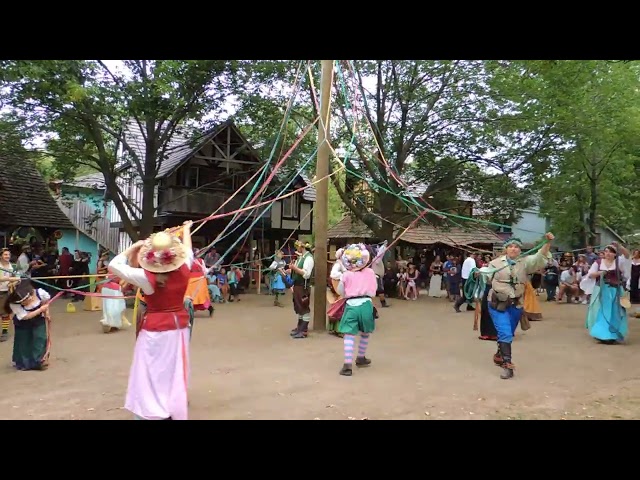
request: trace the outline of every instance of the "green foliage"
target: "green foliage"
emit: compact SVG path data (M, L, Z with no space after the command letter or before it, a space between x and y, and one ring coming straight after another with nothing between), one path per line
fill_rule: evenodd
M237 62L220 60L126 60L123 71L112 71L104 62L95 60L78 61L74 60L19 61L8 60L0 62L0 79L6 87L2 92L4 103L12 107L13 115L19 120L22 136L31 131L48 135L47 153L55 158L54 167L61 178L69 179L78 174L81 165L104 174L108 196L120 214L126 231L134 239L152 232L155 209L153 202L155 178L174 136L201 121L203 116L220 114L223 100L236 84ZM142 186L143 199L141 208L133 205L130 200L116 185L119 147L131 161L134 175ZM123 134L123 126L130 121L136 123L145 138L146 147L142 159Z
M640 202L638 171L638 140L640 136L640 126L637 66L630 64L595 60L591 61L558 61L526 62L526 76L538 85L536 89L528 92L531 101L545 108L538 108L537 116L549 126L550 131L564 140L564 150L543 173L537 176L535 183L542 196L542 212L550 217L553 229L559 237L568 240L578 247L595 241L595 235L598 228L607 224L623 235L632 231L638 224L638 209Z

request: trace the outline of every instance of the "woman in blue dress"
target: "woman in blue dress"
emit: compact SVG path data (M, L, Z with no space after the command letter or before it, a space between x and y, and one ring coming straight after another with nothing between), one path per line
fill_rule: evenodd
M628 250L616 243L604 248L604 258L597 259L590 267L588 276L597 281L592 293L586 320L586 327L592 337L604 344L615 344L624 340L628 333L627 312L621 301L625 293L623 287L626 282L624 274L629 256ZM622 255L617 255L619 250Z
M280 250L276 252L274 260L269 268L273 273L271 284L271 292L275 295L274 306L284 307L284 305L279 302L279 295L284 294L286 287L284 280L285 275L284 268L286 267L286 263L283 257L283 252Z

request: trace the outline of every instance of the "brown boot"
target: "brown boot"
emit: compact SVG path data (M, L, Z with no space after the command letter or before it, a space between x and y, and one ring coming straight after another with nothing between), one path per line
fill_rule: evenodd
M511 343L500 342L500 348L502 352L502 356L503 362L500 366L504 369L500 377L502 379L511 379L514 375L514 371L515 367L512 362L511 351Z
M494 355L493 357L493 361L496 366L501 366L503 362L502 354L500 346L500 343L498 343L497 351Z

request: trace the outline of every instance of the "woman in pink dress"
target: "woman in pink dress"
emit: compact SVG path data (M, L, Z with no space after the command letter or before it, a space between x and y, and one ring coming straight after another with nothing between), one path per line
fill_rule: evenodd
M140 288L144 294L146 309L141 321L136 325L136 341L126 397L125 408L133 413L137 419L158 420L186 420L188 416L187 388L189 376L189 315L184 305L184 299L190 277L190 270L194 260L190 230L192 222L184 223L183 242L176 235L165 232L156 233L146 240L139 241L113 259L109 266L110 271L131 284Z

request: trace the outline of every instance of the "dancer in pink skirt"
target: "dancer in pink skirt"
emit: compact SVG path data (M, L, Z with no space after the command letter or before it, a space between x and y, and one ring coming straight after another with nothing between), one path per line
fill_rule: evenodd
M166 232L159 232L144 241L139 241L113 259L108 268L113 273L131 284L140 288L144 294L146 309L141 321L136 324L137 336L125 404L125 408L133 413L137 419L156 420L186 420L188 416L187 388L189 376L189 314L184 306L184 299L190 277L190 269L194 260L190 230L192 222L184 223L183 242L176 235Z

